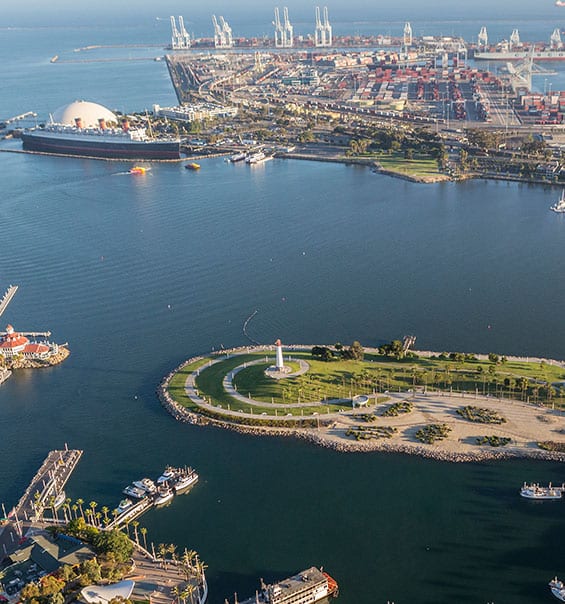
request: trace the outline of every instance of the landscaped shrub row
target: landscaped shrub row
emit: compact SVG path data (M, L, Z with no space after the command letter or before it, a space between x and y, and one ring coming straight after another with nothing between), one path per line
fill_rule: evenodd
M345 435L355 437L356 440L365 440L387 438L392 438L397 431L397 428L388 426L371 427L365 426L357 426L347 430Z
M407 401L398 402L394 403L385 410L382 414L384 416L393 417L411 412L413 409L413 404Z
M511 442L511 438L507 437L502 437L493 435L491 436L487 436L477 437L476 441L478 445L484 445L486 444L492 447L503 447L507 445L507 444Z
M506 419L497 412L487 408L482 408L468 405L457 410L457 413L467 420L478 423L491 424L501 424L506 422Z
M451 428L446 424L431 424L424 427L417 431L415 435L417 439L426 444L433 444L437 441L445 439L451 431Z

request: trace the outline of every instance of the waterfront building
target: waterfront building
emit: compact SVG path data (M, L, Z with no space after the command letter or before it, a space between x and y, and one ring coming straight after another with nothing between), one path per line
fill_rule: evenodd
M16 332L12 325L7 325L5 333L0 336L0 355L6 359L10 359L19 355L29 359L45 359L58 352L58 345L45 342L31 342L24 333Z

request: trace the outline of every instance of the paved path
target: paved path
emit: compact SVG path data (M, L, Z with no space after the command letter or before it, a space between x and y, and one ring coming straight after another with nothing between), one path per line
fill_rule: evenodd
M245 363L231 371L228 375L224 377L223 384L226 391L229 395L250 406L250 411L254 406L264 407L267 405L274 408L303 408L326 404L346 404L351 402L350 399L332 399L325 401L317 401L305 403L279 404L266 403L245 397L238 393L234 386L232 381L235 374L239 371L252 365L265 363L264 358L259 360ZM200 395L196 386L195 381L201 371L206 369L215 364L224 361L226 358L220 358L215 360L211 360L205 365L189 374L185 382L185 394L196 404L202 407L217 412L218 406L210 404L205 398ZM240 417L243 415L250 418L260 418L264 419L264 413L246 413L221 407L223 414L231 415L235 417ZM304 361L298 360L300 364L300 369L289 376L294 375L300 375L306 372L309 368L308 364ZM340 417L342 413L329 413L329 407L327 407L328 413L323 413L324 417Z

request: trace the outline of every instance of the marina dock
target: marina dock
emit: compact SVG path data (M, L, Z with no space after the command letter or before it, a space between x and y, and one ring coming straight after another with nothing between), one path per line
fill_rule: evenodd
M65 450L56 450L50 451L46 458L17 504L12 510L9 515L18 525L21 520L36 520L40 518L44 509L50 506L51 498L61 494L79 460L84 451L68 449L65 445Z

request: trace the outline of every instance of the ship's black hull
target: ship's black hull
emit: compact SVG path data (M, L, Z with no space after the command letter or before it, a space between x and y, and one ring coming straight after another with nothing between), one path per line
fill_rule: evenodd
M103 158L128 159L144 159L148 160L155 159L180 159L180 145L178 141L165 141L153 140L145 142L113 141L109 142L97 140L94 135L92 141L82 138L78 140L71 138L51 137L40 134L22 132L21 136L24 150L70 155Z

